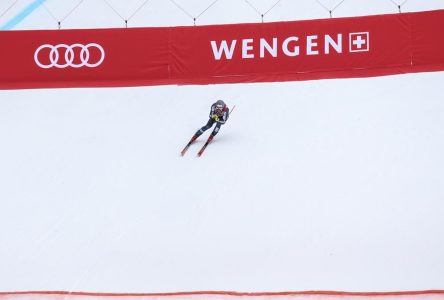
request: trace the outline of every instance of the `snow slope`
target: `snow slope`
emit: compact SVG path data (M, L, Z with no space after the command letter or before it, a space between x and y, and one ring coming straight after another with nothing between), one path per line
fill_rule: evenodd
M0 290L70 290L116 292L150 292L204 290L270 291L311 289L361 291L410 290L442 288L444 261L444 206L443 201L444 105L440 88L444 76L443 72L363 79L314 81L286 83L195 86L172 86L116 89L81 89L0 91L0 102L0 173L2 208L0 212ZM178 154L195 130L206 122L210 103L219 97L237 108L202 158L195 157L203 138L182 158Z

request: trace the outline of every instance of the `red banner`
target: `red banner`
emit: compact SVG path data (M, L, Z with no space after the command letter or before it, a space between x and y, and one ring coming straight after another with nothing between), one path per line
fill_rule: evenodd
M366 77L413 72L444 71L444 42L442 30L444 26L444 10L435 11L349 18L267 23L158 28L21 31L0 31L0 89L71 87L133 86L169 84L200 84L287 81L347 77Z

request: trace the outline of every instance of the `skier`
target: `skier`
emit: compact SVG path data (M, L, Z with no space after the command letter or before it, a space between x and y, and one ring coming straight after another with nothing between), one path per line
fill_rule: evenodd
M206 125L199 129L195 134L193 138L195 140L207 130L209 129L216 123L215 127L209 138L210 142L219 131L221 126L227 122L229 115L229 109L226 105L223 100L217 100L217 102L213 103L210 110L209 119Z
M229 109L226 105L223 100L218 100L214 103L213 103L210 110L209 119L206 125L199 129L193 136L189 142L181 152L182 157L186 152L187 150L194 141L207 130L210 129L216 122L216 126L210 135L207 141L198 153L198 156L201 156L207 145L211 142L214 137L219 131L221 126L227 122L229 115Z

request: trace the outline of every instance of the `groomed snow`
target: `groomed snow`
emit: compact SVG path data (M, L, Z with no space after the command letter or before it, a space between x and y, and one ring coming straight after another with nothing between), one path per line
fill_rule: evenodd
M441 288L444 281L444 187L444 106L441 89L444 72L361 79L332 80L285 83L147 87L141 88L0 91L0 173L2 208L0 212L0 291L53 290L108 292L168 292L198 290L270 291L303 290L390 291ZM207 121L209 105L219 98L237 107L201 159L195 155L208 133L181 158L179 152L194 132Z

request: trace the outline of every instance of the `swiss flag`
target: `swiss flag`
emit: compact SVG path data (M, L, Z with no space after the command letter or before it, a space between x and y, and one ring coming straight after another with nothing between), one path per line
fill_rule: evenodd
M369 51L369 42L370 35L369 37L369 32L359 32L357 33L350 33L349 36L349 47L350 52L365 52Z

